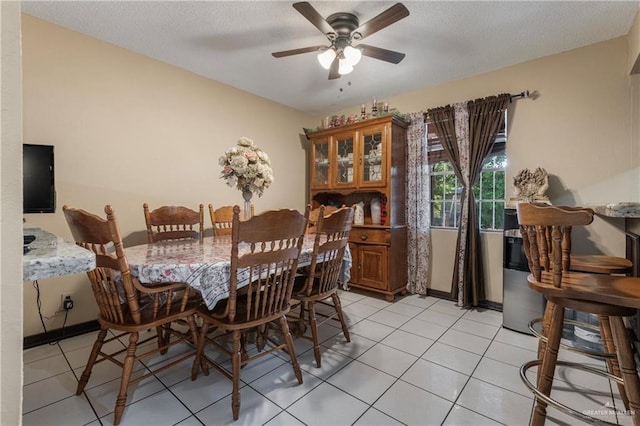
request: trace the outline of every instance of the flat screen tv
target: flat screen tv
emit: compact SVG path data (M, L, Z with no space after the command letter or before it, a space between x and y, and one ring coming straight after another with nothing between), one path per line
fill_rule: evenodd
M49 145L23 144L23 213L54 213L56 205L54 169L54 147Z

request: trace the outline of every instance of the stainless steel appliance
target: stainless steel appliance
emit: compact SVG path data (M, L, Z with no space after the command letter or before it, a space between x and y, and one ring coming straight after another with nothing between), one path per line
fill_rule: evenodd
M527 276L529 272L528 264L524 253L522 237L520 235L516 209L505 209L504 232L503 238L504 242L503 257L503 327L526 334L532 334L528 328L528 324L532 319L542 317L544 312L545 300L543 296L529 288L527 282Z

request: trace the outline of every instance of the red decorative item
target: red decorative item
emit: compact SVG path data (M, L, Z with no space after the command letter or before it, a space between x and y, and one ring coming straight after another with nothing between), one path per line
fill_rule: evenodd
M380 222L383 226L386 222L387 214L387 210L386 206L387 202L387 198L385 195L381 195L380 198Z

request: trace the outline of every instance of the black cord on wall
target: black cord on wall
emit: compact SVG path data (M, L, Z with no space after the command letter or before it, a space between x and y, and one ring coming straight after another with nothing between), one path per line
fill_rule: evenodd
M45 336L48 332L43 318L50 319L53 317L44 317L42 313L42 303L41 299L40 294L39 284L37 280L34 280L32 284L36 292L36 303L40 320L44 330ZM54 345L58 344L60 340L64 337L65 329L66 324L69 310L64 310L65 314L61 330L61 334L60 338L56 340L48 343L51 345Z

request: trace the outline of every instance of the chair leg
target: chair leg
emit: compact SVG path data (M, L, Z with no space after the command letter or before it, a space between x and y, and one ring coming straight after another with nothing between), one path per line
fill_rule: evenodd
M319 348L319 344L318 327L314 304L313 302L309 302L308 309L309 316L312 335L313 340L314 354L317 367L320 368L321 366L321 356Z
M114 413L114 426L119 424L123 414L127 397L127 392L136 357L135 356L139 334L136 332L131 332L129 339L129 345L126 352L126 356L123 364L123 368L119 392L116 401Z
M626 328L621 317L610 317L611 328L618 355L618 360L622 375L625 384L625 388L629 401L629 406L630 412L633 417L633 422L635 426L640 426L640 379L637 372L633 353Z
M332 294L332 300L342 328L343 333L347 342L350 342L350 336L349 332L344 316L341 305L341 302L337 292Z
M237 330L233 330L233 335L231 359L232 359L232 381L233 385L232 394L232 405L233 419L236 420L239 418L240 403L239 384L240 368L242 360L241 349L241 331Z
M303 383L302 373L295 353L295 349L292 336L289 330L288 324L285 316L283 315L279 320L283 336L287 345L288 351L292 364L294 372L299 384Z
M617 352L615 343L614 342L609 317L604 315L598 315L600 331L605 352L616 354ZM617 357L615 358L607 358L606 360L610 373L621 378L621 374ZM626 410L629 410L629 403L624 384L618 382L617 384L620 395Z
M89 357L88 361L79 381L77 387L76 391L76 395L80 395L83 391L91 375L93 365L94 365L102 347L107 334L108 328L104 327L101 327Z
M306 329L306 319L305 312L308 312L308 302L302 301L300 304L299 322L298 323L297 327L296 332L298 335L302 335L305 333Z
M249 358L247 349L248 331L249 330L243 330L241 333L240 345L241 349L241 361L240 368L243 368Z
M201 366L204 365L204 360L202 357L198 358L198 351L200 347L200 340L198 336L198 326L196 320L195 315L190 315L187 319L189 330L191 336L191 340L196 349L196 356L194 362L192 366L192 373L191 378L193 381L197 377L198 371L198 365L200 365L204 372L204 367ZM194 372L194 366L196 367ZM204 348L204 341L203 346Z
M158 347L162 347L166 344L166 340L168 336L168 332L165 330L163 326L157 326L156 328ZM162 350L161 349L160 354L164 355L167 351L168 349L166 348Z
M193 345L197 348L199 345L198 337L197 333L198 327L194 315L190 315L187 319Z
M206 337L208 330L209 325L207 321L203 321L201 328L200 335L197 339L197 346L196 355L192 366L191 381L195 380L198 374L198 369L202 368L205 376L209 375L208 374L208 367L205 359L204 358L204 347L206 343Z
M256 332L256 346L259 352L263 351L266 344L267 339L268 335L268 327L266 324L262 324L257 327Z
M564 316L564 309L559 306L555 306L552 310L550 318L548 333L546 334L548 342L546 343L541 366L538 367L538 390L546 396L550 397L557 360L558 352L562 335ZM546 417L546 410L547 404L540 399L536 398L536 402L531 423L532 426L540 426L544 425Z

